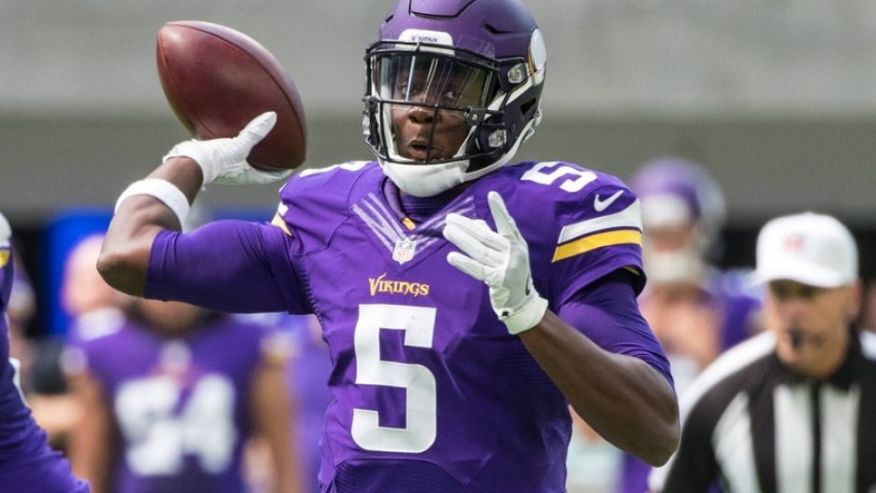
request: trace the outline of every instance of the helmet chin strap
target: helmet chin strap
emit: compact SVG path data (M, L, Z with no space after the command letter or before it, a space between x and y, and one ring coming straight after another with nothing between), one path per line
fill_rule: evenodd
M439 194L465 182L465 170L469 164L467 160L428 165L424 164L402 164L381 160L381 165L384 172L399 188L404 193L417 197L429 197Z

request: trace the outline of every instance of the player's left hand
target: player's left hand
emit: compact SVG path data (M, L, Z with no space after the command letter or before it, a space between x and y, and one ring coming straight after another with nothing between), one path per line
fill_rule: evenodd
M475 220L456 214L447 215L443 236L464 252L450 252L447 257L449 263L468 275L487 284L493 309L512 335L531 329L541 320L548 307L547 301L538 294L533 284L527 243L520 233L513 218L509 213L500 195L494 191L488 193L488 202L497 230L493 232L484 220Z

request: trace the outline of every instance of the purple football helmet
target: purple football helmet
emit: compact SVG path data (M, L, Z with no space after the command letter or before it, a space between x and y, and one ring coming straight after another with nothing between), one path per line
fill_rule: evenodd
M675 157L665 157L646 162L633 178L631 187L641 200L642 222L646 233L644 259L649 278L654 284L680 282L700 282L708 272L707 257L717 255L719 248L717 239L725 217L724 199L720 189L705 169L690 161ZM669 233L657 233L662 230Z
M725 213L724 199L720 188L704 168L690 161L676 157L665 157L646 162L634 176L632 182L632 188L642 202L643 223L646 227L677 226L686 223L697 223L702 225L710 236L717 234L723 224Z
M363 128L366 141L376 155L385 173L405 192L415 196L433 196L503 166L512 158L521 143L533 133L541 115L540 104L545 72L546 53L540 32L528 9L518 0L399 0L379 30L379 40L366 50L367 82ZM401 127L415 119L419 131L402 134Z

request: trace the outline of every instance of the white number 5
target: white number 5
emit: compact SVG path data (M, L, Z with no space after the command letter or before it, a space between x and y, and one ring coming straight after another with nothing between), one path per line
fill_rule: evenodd
M437 434L437 394L435 377L427 367L417 364L385 361L381 360L379 335L381 329L404 330L404 344L411 347L432 348L436 313L436 308L381 304L364 304L359 306L359 319L355 328L354 343L357 365L357 384L389 386L406 389L406 426L402 428L379 426L379 411L357 408L353 409L352 436L357 445L368 450L390 452L419 453L428 449L435 441Z
M561 183L559 188L566 192L573 193L579 192L587 185L597 179L597 175L591 171L586 171L578 169L568 165L557 166L560 162L541 162L535 165L522 176L521 180L531 181L539 184L548 185L552 184L559 179L571 175L575 178L570 178L566 179Z

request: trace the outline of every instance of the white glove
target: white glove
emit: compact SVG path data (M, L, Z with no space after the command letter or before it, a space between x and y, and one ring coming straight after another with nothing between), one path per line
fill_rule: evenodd
M253 147L266 137L276 122L277 117L275 112L266 112L256 117L247 124L235 138L220 138L202 141L193 139L182 142L173 147L163 158L162 163L173 157L185 156L193 159L202 170L204 178L203 186L213 183L228 184L260 184L269 183L284 178L290 174L292 170L274 171L258 170L249 165L246 159Z
M493 310L512 335L531 329L542 319L549 303L538 294L533 285L527 243L518 230L501 197L496 191L488 193L488 203L497 229L494 233L484 220L475 220L456 214L448 214L443 236L466 254L451 251L446 258L449 263L470 276L487 284Z

